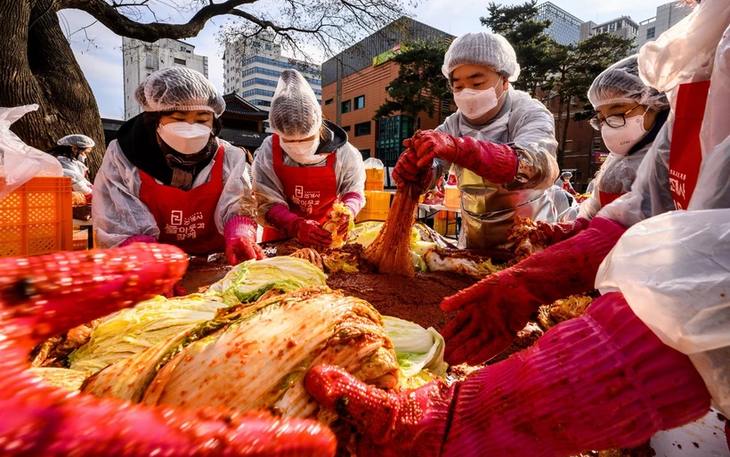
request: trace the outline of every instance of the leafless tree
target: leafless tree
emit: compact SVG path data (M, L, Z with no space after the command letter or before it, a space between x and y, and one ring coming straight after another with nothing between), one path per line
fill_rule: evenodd
M82 10L116 34L149 42L165 38L182 39L196 36L210 19L222 16L235 18L234 23L225 29L224 35L248 38L261 34L273 34L282 45L305 54L314 45L328 55L400 17L412 0L2 0L0 4L0 37L4 38L0 52L0 106L14 106L38 103L41 109L27 115L14 125L14 129L25 142L43 150L49 150L58 138L70 132L82 132L92 137L100 145L92 152L89 163L93 172L100 166L103 154L103 133L99 111L91 89L73 54L68 38L64 33L57 12L69 9ZM186 23L173 24L158 15L170 6L190 17Z

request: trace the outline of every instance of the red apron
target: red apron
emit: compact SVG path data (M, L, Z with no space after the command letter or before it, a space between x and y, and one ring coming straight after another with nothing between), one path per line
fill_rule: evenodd
M225 251L225 238L218 232L214 218L216 208L223 190L222 170L225 153L224 147L220 146L215 156L210 178L208 182L187 191L157 183L154 178L138 169L141 181L140 200L147 205L155 219L160 230L159 242L178 246L188 254L199 255Z
M608 205L623 195L625 193L610 193L598 191L599 201L602 208Z
M671 142L669 166L669 177L671 191L676 209L681 210L687 208L697 183L698 176L702 160L702 154L700 142L700 132L711 81L695 82L679 85Z
M284 194L290 210L298 216L324 223L333 206L337 201L337 182L334 167L336 159L336 153L328 154L326 165L321 167L292 167L283 165L283 153L278 135L273 135L272 142L274 171L284 187ZM270 227L265 227L262 239L265 242L288 238L286 235Z

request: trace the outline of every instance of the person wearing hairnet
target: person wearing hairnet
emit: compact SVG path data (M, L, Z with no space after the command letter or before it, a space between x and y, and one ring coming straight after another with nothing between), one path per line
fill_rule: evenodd
M234 265L246 260L263 258L263 253L256 242L255 206L252 195L250 171L243 151L217 138L222 126L219 118L225 109L225 102L214 86L199 72L183 67L174 67L153 72L137 89L134 95L144 112L128 121L120 128L117 140L111 142L95 181L95 197L92 204L92 213L97 233L97 241L101 247L123 246L135 242L161 242L176 245L189 254L200 255L225 251L228 261Z
M594 183L595 190L587 200L581 204L578 217L592 219L602 208L629 191L635 179L638 168L666 121L669 114L669 102L664 94L645 84L639 76L638 55L633 55L614 64L599 75L592 84L588 92L588 97L598 114L591 120L592 127L600 132L610 153Z
M554 118L541 102L511 87L510 81L516 81L520 71L514 49L502 36L486 32L464 34L452 42L445 56L442 72L449 79L458 111L434 130L420 131L404 143L408 148L400 157L393 174L396 183L412 182L423 187L432 186L432 177L440 176L452 163L455 167L461 196L462 227L458 247L476 249L500 247L507 244L507 232L518 217L554 222L557 217L552 203L545 191L552 186L558 176Z
M555 326L532 347L447 386L438 381L414 390L390 393L368 386L337 367L317 366L307 374L304 384L317 401L355 424L364 437L357 452L358 456L391 455L446 456L450 455L539 456L570 456L585 451L637 446L656 432L684 425L707 414L712 400L723 414L730 414L730 364L729 297L730 278L728 225L730 156L730 124L726 120L730 97L730 3L713 0L704 0L693 13L640 51L639 61L642 79L667 95L673 110L641 166L631 191L604 208L585 231L490 277L441 303L445 311L461 311L443 332L447 342L447 362L479 364L506 347L539 305L599 286L603 293L582 316ZM696 165L676 165L676 159L664 156L665 148ZM680 189L674 179L697 182L696 189ZM598 267L616 244L616 249L601 267L600 283L596 283ZM671 212L689 198L689 212ZM701 160L701 172L692 171ZM699 156L687 144L700 149Z
M572 185L570 181L574 175L570 172L562 172L559 179L558 183L562 188L565 191L569 193L574 196L577 194Z
M50 150L49 153L58 159L62 167L64 176L72 179L72 191L81 193L85 196L87 203L91 203L93 195L93 184L87 179L88 169L85 163L88 154L95 145L95 143L90 137L80 134L72 134L63 137L57 141L57 146Z
M285 70L281 75L272 101L269 117L270 127L276 133L265 139L256 154L253 167L253 186L257 201L259 222L265 226L263 240L270 241L286 238L297 238L303 245L328 246L332 243L332 233L322 228L323 224L334 215L333 208L336 202L343 203L347 214L338 215L337 232L346 238L350 221L357 215L364 204L364 184L366 175L361 154L348 142L347 135L339 126L322 118L321 108L312 89L302 75L294 70Z

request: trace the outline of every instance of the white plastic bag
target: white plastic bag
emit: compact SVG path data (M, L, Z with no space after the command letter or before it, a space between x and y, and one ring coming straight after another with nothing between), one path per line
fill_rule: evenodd
M378 169L383 170L384 166L383 162L379 159L372 157L370 157L364 161L364 168L367 169Z
M622 237L600 267L596 280L596 286L603 294L620 290L636 315L667 345L689 356L708 387L713 398L726 415L730 413L730 209L671 212L645 220L631 227Z
M27 113L38 109L38 105L28 105L12 108L0 108L0 199L1 199L20 186L36 176L57 177L62 177L62 168L58 160L46 153L26 145L21 139L10 130L11 125Z
M730 20L730 3L726 0L707 0L699 4L691 14L659 36L656 40L646 44L639 50L639 69L642 80L648 85L666 93L673 108L675 107L677 88L682 83L708 80L712 70L712 60L718 43Z

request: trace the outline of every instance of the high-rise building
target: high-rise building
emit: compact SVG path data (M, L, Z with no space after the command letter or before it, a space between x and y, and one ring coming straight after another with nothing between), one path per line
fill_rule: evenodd
M281 46L266 37L262 37L248 40L228 40L225 46L224 63L224 93L235 93L248 102L267 112L269 111L272 99L277 86L279 77L284 69L295 69L301 73L309 83L321 104L322 91L321 72L319 65L287 57L282 55ZM268 130L268 121L264 125Z
M136 101L134 94L139 85L151 74L158 70L178 66L182 66L196 70L208 77L208 57L194 54L195 47L182 41L171 39L164 39L151 43L147 43L139 40L123 37L123 56L125 119L130 119L143 111Z
M637 39L639 25L628 16L622 16L615 19L600 24L590 21L583 23L580 30L580 42L592 36L602 33L609 33L621 38L632 39Z
M660 35L683 19L692 12L692 7L686 4L681 4L675 1L658 6L656 12L656 16L652 18L643 21L639 23L638 40L638 46L641 47L646 43L654 40Z
M393 167L398 157L404 149L402 141L413 135L415 129L433 129L444 120L438 108L432 117L422 112L415 118L402 112L376 121L372 121L377 110L388 98L387 88L398 75L400 66L391 59L404 49L404 43L412 41L441 41L449 44L455 37L410 18L402 17L323 63L322 68L323 90L323 115L341 126L348 134L350 143L359 149L364 158L377 156L388 167ZM450 101L443 100L445 108L450 108Z
M537 19L542 20L548 20L552 23L548 27L545 32L561 45L566 45L578 42L580 37L580 29L583 21L548 1L541 4L537 5L538 13Z

